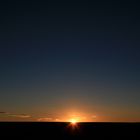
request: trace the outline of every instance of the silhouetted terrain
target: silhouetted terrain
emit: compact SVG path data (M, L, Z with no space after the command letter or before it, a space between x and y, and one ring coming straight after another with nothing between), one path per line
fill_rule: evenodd
M87 140L91 138L93 139L97 138L95 139L113 139L111 140L123 138L124 140L127 138L135 139L139 139L140 127L140 123L79 123L75 126L73 126L68 123L51 123L25 122L1 122L0 125L0 134L2 138L4 135L4 139L8 138L7 137L12 139L15 138L20 140L21 139L25 139L27 140L32 138L33 140L34 138L41 139L50 139L48 140L55 139L66 139L64 140L71 139L82 139L80 138Z

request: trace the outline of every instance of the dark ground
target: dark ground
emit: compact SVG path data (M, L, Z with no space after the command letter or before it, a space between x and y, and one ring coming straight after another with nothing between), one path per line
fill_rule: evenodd
M134 140L136 139L140 139L140 123L78 123L77 126L74 127L68 123L50 123L30 122L1 122L0 125L0 134L1 138L6 139L6 138L15 139L26 139L26 140L30 139L34 139L36 138L40 140L44 140L63 139L67 140L68 139L83 139L87 140L92 138L93 139L113 139L111 140L118 139L118 140L121 139L127 140L125 139L130 138Z

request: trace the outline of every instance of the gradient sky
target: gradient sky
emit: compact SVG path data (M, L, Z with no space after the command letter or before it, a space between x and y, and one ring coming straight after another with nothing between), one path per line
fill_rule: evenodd
M83 121L140 121L140 12L138 4L113 2L112 3L102 2L89 3L89 1L77 3L70 1L54 1L52 0L39 3L35 1L26 3L21 1L3 2L0 7L0 80L0 121L60 121L65 121L70 118L74 117L79 118Z

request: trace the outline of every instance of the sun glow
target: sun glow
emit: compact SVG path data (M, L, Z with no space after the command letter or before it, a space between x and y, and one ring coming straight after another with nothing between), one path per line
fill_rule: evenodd
M75 119L71 119L70 122L70 123L74 125L78 123L79 122Z
M67 126L73 130L78 129L79 129L78 121L79 122L77 119L74 118L69 120L69 125Z

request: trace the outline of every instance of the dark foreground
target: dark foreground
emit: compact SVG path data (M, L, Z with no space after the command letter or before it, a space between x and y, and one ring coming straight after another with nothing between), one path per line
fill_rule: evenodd
M1 122L0 125L0 132L1 138L4 137L3 139L9 138L12 139L26 139L26 140L30 139L34 139L36 138L40 140L42 139L51 140L55 139L56 140L63 139L67 140L68 139L83 139L87 140L92 138L93 139L113 139L111 140L118 139L124 139L130 138L134 140L135 139L140 139L140 123L79 123L75 126L71 125L68 123L35 123L31 122L23 123L9 122L11 123L5 122Z

